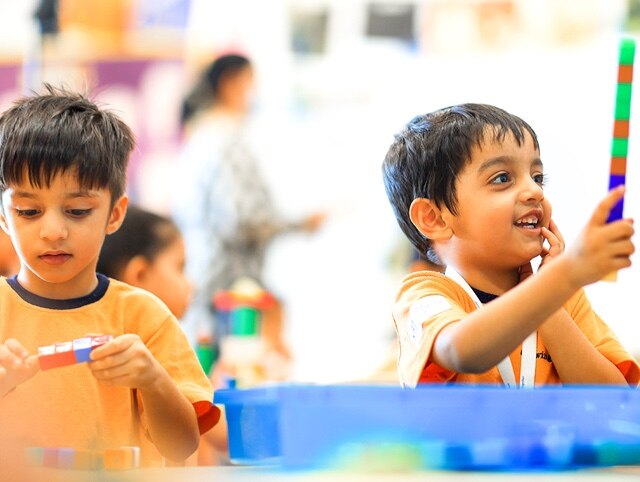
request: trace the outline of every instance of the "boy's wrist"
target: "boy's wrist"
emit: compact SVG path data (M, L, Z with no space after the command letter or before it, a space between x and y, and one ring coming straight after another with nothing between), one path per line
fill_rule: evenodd
M575 275L575 269L573 269L572 262L568 254L564 253L547 265L543 269L539 270L539 274L550 279L550 284L558 294L564 295L567 299L584 286Z

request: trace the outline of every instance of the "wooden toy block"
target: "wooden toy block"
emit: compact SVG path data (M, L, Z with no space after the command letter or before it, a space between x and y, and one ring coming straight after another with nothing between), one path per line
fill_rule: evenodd
M626 176L626 165L627 161L626 157L612 157L610 167L610 174L618 176Z
M107 470L126 470L139 467L140 465L140 448L133 446L123 446L125 447L114 448L105 450L104 455L104 468Z

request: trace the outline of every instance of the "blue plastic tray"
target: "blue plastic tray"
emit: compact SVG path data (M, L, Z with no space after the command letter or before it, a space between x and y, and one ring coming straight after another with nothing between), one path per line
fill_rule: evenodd
M216 390L215 402L224 404L229 428L230 459L237 464L276 464L286 468L375 468L480 470L541 469L561 470L579 467L640 464L640 393L634 389L601 387L554 387L532 390L509 390L497 387L431 386L408 390L392 386L312 386L285 385L241 390Z

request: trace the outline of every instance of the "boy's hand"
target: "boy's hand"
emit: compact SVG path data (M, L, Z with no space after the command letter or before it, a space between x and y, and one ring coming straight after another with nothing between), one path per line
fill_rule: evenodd
M126 334L118 337L92 351L89 366L96 378L101 381L109 384L125 386L132 388L144 388L153 384L161 367L137 334Z
M0 344L0 398L12 390L18 385L33 377L39 370L39 364L37 355L29 355L28 351L15 339L7 339L4 344Z
M598 204L587 224L578 237L574 245L566 253L574 263L569 273L579 287L602 279L606 274L631 266L630 256L635 251L631 238L634 233L633 220L625 219L607 223L608 216L611 210L624 194L624 186L619 186L609 192L605 198Z
M550 220L549 228L542 227L542 234L548 243L548 247L543 246L541 256L542 260L539 268L541 268L544 264L549 262L564 252L565 248L565 243L563 237L554 221Z

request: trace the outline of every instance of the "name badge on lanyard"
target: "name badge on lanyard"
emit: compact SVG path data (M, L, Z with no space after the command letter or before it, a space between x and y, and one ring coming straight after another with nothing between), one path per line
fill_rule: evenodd
M509 355L497 364L497 368L504 383L507 388L534 388L537 340L537 332L535 331L526 338L522 344L521 367L520 381L516 381L512 364ZM460 274L452 268L447 267L445 275L461 286L474 302L477 308L481 308L482 304L476 294Z

